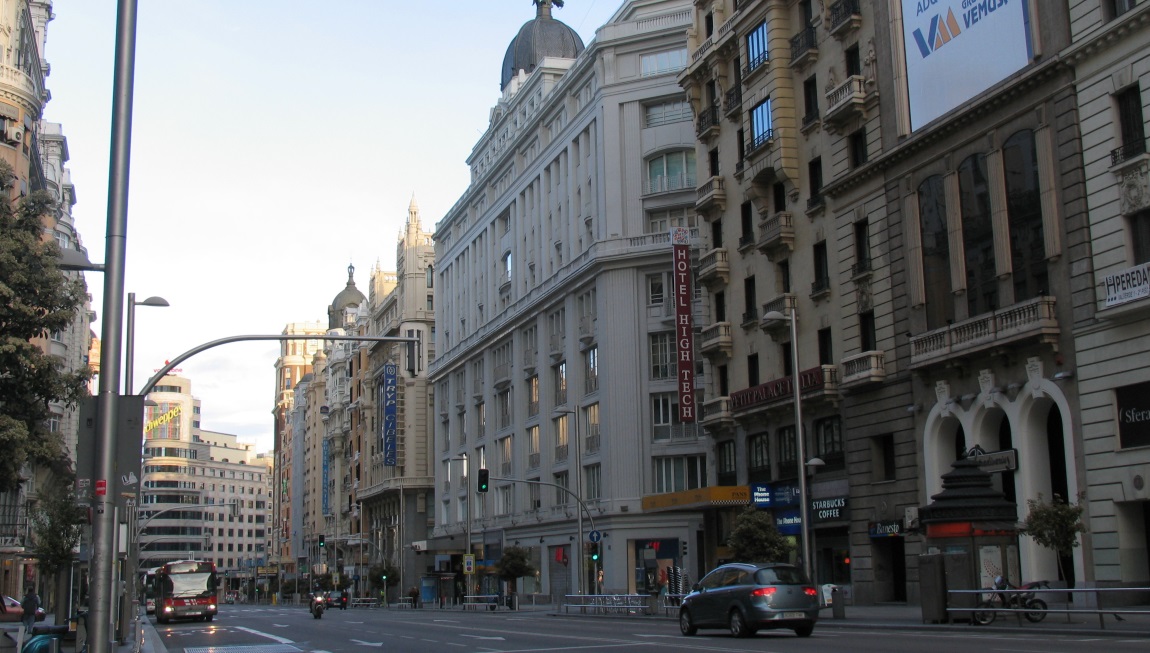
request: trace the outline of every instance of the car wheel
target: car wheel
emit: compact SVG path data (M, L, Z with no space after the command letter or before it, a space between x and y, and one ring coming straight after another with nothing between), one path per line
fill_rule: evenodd
M732 637L740 638L749 637L755 633L749 628L741 611L737 609L732 609L729 618L729 629Z
M795 634L799 637L803 638L808 637L813 633L814 625L812 624L808 624L803 626L797 627L794 630Z
M206 617L206 621L210 622L213 620L214 616L215 615L210 615Z
M698 630L693 621L688 610L684 608L680 611L679 620L679 624L681 632L684 636L692 636L696 634Z

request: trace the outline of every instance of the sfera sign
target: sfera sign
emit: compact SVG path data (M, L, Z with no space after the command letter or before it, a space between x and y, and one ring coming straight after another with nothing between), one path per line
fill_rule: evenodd
M1119 440L1122 448L1150 446L1150 382L1145 382L1115 389Z

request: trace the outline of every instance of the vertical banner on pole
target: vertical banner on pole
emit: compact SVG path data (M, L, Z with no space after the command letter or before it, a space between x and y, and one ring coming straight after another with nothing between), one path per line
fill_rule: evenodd
M696 407L695 400L693 326L692 311L693 307L692 272L690 241L690 230L685 227L675 227L670 230L670 237L673 248L673 294L675 305L678 404L679 420L683 423L692 423L696 421Z
M383 401L382 440L385 466L397 466L397 386L398 368L396 364L389 363L384 366L383 377Z

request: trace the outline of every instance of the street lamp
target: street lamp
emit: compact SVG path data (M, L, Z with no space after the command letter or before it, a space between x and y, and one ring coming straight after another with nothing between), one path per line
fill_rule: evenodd
M777 311L770 311L763 316L763 320L771 322L783 320L790 322L791 338L791 351L792 383L794 399L796 455L800 502L800 510L802 549L802 563L806 575L810 580L812 575L809 509L809 503L805 465L806 461L802 417L801 388L797 335L797 307L792 305L789 316Z
M127 304L125 349L124 394L129 395L133 394L134 343L135 331L135 306L167 307L171 305L163 297L153 296L137 303L135 293L127 293Z
M574 442L575 477L575 496L582 505L582 479L581 450L579 410L575 409L557 409L555 414L574 415L574 429L575 433ZM578 533L577 542L578 550L574 552L577 565L578 593L583 596L585 581L584 577L583 522L583 512L577 508L577 529ZM572 438L568 437L568 443L570 447Z

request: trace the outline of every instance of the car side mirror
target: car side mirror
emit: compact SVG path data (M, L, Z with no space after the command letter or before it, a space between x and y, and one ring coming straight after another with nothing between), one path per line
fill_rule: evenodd
M701 591L702 587L700 583L694 583L692 586L692 591Z

